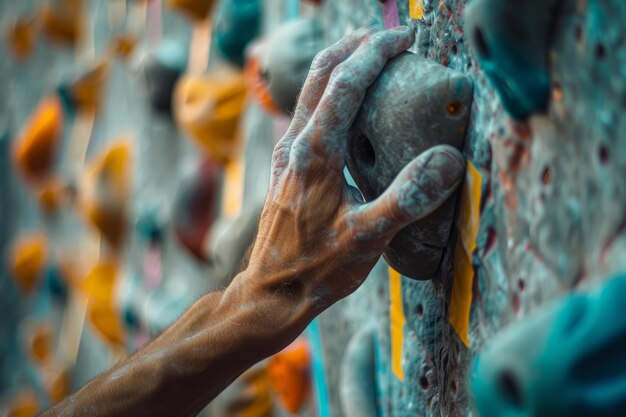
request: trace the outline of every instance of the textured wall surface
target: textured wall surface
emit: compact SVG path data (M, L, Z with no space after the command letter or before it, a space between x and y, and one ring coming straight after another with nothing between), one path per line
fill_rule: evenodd
M482 345L507 324L524 320L525 315L554 298L575 288L592 286L622 270L626 261L624 250L624 187L623 183L624 123L621 113L626 109L626 6L620 1L564 1L556 11L551 38L547 39L552 83L551 100L547 113L533 116L527 123L514 123L502 108L498 98L470 53L464 36L462 13L466 5L463 1L423 1L423 19L410 19L409 2L399 0L400 23L416 28L418 39L412 50L423 56L467 73L474 79L475 97L464 153L481 174L480 223L472 264L476 274L472 288L468 348L450 324L450 311L454 281L452 244L436 281L423 283L402 278L402 299L406 318L402 351L403 383L390 370L387 271L379 272L378 289L370 289L375 307L359 313L357 303L347 300L324 317L328 376L331 387L338 383L336 363L345 345L346 335L337 336L339 323L347 329L363 327L368 321L376 320L380 347L378 382L382 415L398 417L411 416L466 416L471 414L467 379L471 361ZM383 27L383 17L377 2L373 1L326 2L325 11L329 41L334 41L356 27L368 25ZM337 390L330 387L333 417L340 415Z
M362 375L374 385L377 417L464 417L473 415L467 380L473 358L504 326L521 322L528 313L569 291L597 285L626 267L626 181L626 143L624 139L626 102L626 5L623 0L563 0L556 9L548 40L551 88L548 110L523 122L514 122L503 108L497 94L469 50L463 23L464 0L397 0L399 22L417 30L417 40L411 52L468 74L474 82L474 100L463 151L472 165L466 189L474 182L475 188L456 209L460 216L435 279L424 282L395 277L381 260L366 283L355 294L332 307L318 319L323 348L315 354L322 358L328 403L315 406L320 417L363 417L345 413L359 408L342 402L342 367L350 339L362 329L373 329L375 375ZM42 96L79 72L104 51L111 36L123 28L110 25L106 1L90 0L89 7L94 36L92 56L83 56L39 42L35 54L25 65L9 59L4 42L0 47L0 249L5 256L10 239L39 225L47 231L59 251L75 249L74 235L89 235L82 222L70 214L54 221L41 217L33 199L12 172L7 145ZM167 218L178 182L197 159L197 152L171 122L148 112L141 79L134 66L114 63L103 111L93 127L87 151L87 159L118 135L129 131L135 138L133 223L156 206ZM33 300L20 299L4 268L0 270L0 393L21 385L38 386L42 383L20 354L19 325L22 317L36 315ZM150 295L153 305L164 305L161 325L166 325L201 293L217 285L206 278L209 271L192 260L171 240L168 228L163 254L164 285ZM246 111L244 131L247 138L244 207L257 206L266 193L270 152L286 121L273 120L253 103ZM359 26L384 27L383 13L377 0L322 0L319 6L303 5L302 15L320 14L328 46ZM86 327L82 337L73 385L78 386L112 363L114 354ZM294 12L293 0L265 0L264 29L266 33ZM192 31L183 17L164 11L162 33L186 46ZM134 232L125 262L125 276L140 275L146 247ZM0 0L0 23L4 29L13 18L31 11L40 2ZM475 236L466 252L469 268L460 269L458 242L465 242L472 222L465 215L473 209L481 213ZM63 174L72 179L79 174L65 161ZM141 52L151 49L149 38L140 45ZM146 307L144 320L158 309ZM71 132L64 132L65 147Z

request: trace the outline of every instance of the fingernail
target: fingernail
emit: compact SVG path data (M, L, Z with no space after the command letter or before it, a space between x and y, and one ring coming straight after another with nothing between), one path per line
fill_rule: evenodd
M465 170L465 162L461 154L457 150L451 149L438 150L434 151L431 157L426 164L425 169L428 176L440 187L446 190L457 186L463 177Z
M394 31L404 32L410 30L411 30L408 26L404 25L400 25L402 26L398 26L391 29L389 30Z

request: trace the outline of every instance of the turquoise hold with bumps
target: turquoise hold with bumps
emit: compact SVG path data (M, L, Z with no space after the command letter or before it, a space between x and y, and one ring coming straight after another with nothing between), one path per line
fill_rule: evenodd
M482 417L613 417L626 415L626 315L623 310L626 299L626 275L621 275L608 281L598 291L586 294L571 294L506 329L490 344L486 347L476 360L471 377L472 390L478 414Z

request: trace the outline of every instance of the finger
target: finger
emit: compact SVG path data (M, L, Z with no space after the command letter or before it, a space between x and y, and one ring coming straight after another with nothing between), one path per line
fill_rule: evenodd
M373 27L363 27L356 30L329 47L319 52L313 60L302 90L298 99L298 103L288 129L286 133L277 144L275 149L290 149L294 141L301 132L308 122L324 91L334 68L350 56L366 38L377 32Z
M345 154L347 133L359 110L367 89L377 78L389 59L403 52L414 42L415 34L413 30L407 27L400 27L388 31L378 32L368 37L349 58L335 67L329 80L326 88L314 112L305 129L310 131L309 134L300 136L305 140L310 140L313 148L321 148L315 152L329 155L337 153Z
M291 124L289 130L296 136L306 125L310 117L313 113L325 89L331 75L336 66L347 59L358 47L363 41L376 32L376 30L370 27L362 27L353 32L334 44L318 53L312 62L306 81L300 94Z
M383 237L392 237L405 226L430 214L452 195L462 180L465 170L465 163L462 154L452 146L440 145L427 150L415 159L404 168L384 193L375 200L360 206L356 206L350 220L355 229L355 233L375 239Z

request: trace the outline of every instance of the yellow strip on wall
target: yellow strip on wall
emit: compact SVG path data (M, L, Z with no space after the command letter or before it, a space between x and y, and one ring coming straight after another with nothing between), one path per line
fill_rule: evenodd
M474 276L474 270L472 266L472 256L476 246L476 237L478 232L480 219L480 204L482 192L482 176L472 163L468 161L466 180L461 193L461 199L459 213L456 223L459 234L455 250L454 263L454 277L452 294L449 313L449 320L464 345L469 346L469 324L471 305L473 295L472 291Z
M404 381L404 376L402 367L403 331L404 325L406 321L405 315L403 309L402 286L402 278L400 274L389 266L390 304L390 322L391 344L391 353L392 371L400 381Z
M410 18L415 19L424 19L423 0L409 0L409 4Z

